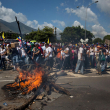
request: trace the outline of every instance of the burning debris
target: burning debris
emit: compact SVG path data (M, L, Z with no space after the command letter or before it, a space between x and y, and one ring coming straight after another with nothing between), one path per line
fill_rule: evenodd
M7 99L10 100L10 99L13 100L17 100L19 97L19 99L23 97L24 98L27 100L26 103L25 103L20 107L15 108L17 107L14 108L17 110L21 110L27 107L28 107L29 104L32 103L34 99L41 100L43 99L43 97L49 94L51 94L51 90L52 91L59 93L63 93L66 94L70 96L70 95L69 91L68 91L62 87L59 87L61 86L55 84L55 79L52 77L55 77L50 75L48 70L45 69L47 68L42 68L37 66L33 64L30 64L30 66L28 65L24 65L21 70L21 68L17 67L17 71L19 72L19 76L17 76L14 83L8 84L3 87L2 88L6 94L7 95Z
M22 94L27 94L33 90L34 89L38 90L36 89L41 85L42 81L42 75L43 75L42 71L40 71L36 68L37 69L33 70L33 73L25 71L23 72L18 73L20 74L18 77L18 79L19 81L12 84L8 84L6 87L7 89L10 88L8 89L12 88L16 88L16 90L22 91Z

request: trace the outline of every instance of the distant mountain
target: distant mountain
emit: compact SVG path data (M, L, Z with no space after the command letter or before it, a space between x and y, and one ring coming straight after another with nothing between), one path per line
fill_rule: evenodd
M17 33L19 33L18 25L17 25L16 21L14 22L9 23L9 22L4 21L0 19L0 31L8 32L11 31ZM24 34L32 32L32 30L34 31L38 31L37 30L25 25L26 24L24 24L20 22L20 27L22 34Z

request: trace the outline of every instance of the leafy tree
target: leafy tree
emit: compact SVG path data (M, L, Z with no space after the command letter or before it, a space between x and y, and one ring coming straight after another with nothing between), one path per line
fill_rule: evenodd
M61 36L62 42L69 42L74 41L72 42L76 43L80 42L81 37L83 40L85 37L85 30L80 27L81 26L76 27L72 26L73 27L66 27L63 32L62 34L61 32ZM92 39L94 36L90 31L86 31L86 38L90 39L89 40L89 43L92 43Z
M105 38L106 39L110 40L110 35L106 35L103 39L103 43L105 42Z
M56 40L56 39L53 33L53 29L47 26L46 26L41 30L40 31L39 27L37 31L33 31L30 33L28 34L30 35L27 35L26 34L25 39L30 40L35 40L39 42L47 42L47 41L49 37L50 42L55 42Z
M94 44L98 43L102 43L104 41L100 38L95 38L93 41Z

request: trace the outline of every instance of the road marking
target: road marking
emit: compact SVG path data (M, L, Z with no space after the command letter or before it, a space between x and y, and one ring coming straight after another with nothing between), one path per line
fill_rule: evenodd
M60 79L73 78L73 79L76 78L89 78L87 77L92 78L96 78L100 77L98 78L105 77L110 77L110 75L108 75L104 76L106 75L102 76L104 75L98 76L87 76L81 75L83 76L74 77L70 76L72 77L67 77L69 76L65 77L66 76L57 78Z
M0 80L0 82L12 82L16 80L14 80Z

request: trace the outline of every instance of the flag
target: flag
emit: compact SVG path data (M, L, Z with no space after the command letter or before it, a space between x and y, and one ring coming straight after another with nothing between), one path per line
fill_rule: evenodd
M18 41L21 42L21 37L17 37L16 40L20 40Z
M4 32L2 34L2 40L5 39Z
M18 38L15 39L18 40Z
M49 45L49 39L48 37L48 42L47 42Z

